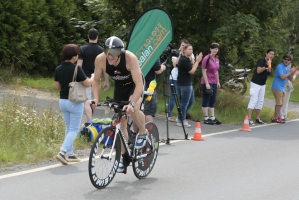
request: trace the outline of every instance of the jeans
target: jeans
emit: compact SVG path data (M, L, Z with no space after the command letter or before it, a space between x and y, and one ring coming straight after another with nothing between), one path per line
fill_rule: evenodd
M61 150L66 152L69 156L70 155L74 153L73 147L73 143L76 138L79 131L84 109L84 103L74 103L70 101L67 99L60 99L59 102L60 109L62 113L65 123L66 127L65 134L65 138L61 148Z
M174 86L175 93L177 94L177 95L173 95L173 90L172 92L171 88L170 86L171 97L170 95L169 106L169 115L167 116L171 117L172 116L172 112L175 104L176 102L175 103L175 98L178 98L177 81L177 80L170 79L170 84L173 84Z
M186 114L193 104L195 99L194 94L193 86L192 85L190 86L178 86L178 90L180 98L180 107L182 115L182 120L184 121L186 117ZM178 122L181 123L181 120L179 116L178 118Z

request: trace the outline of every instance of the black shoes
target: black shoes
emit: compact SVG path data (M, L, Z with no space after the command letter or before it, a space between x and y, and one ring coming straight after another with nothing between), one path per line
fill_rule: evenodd
M214 120L213 120L209 118L210 119L204 120L204 124L214 125L214 124L218 125L222 124L220 121L215 118Z
M256 119L256 124L267 124L264 122L260 119Z

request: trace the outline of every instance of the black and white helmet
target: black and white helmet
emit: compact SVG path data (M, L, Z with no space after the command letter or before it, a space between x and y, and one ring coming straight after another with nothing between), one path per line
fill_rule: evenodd
M108 38L105 43L105 53L106 55L110 54L114 56L119 56L121 54L121 50L124 48L124 44L122 40L119 38L115 36L112 36Z

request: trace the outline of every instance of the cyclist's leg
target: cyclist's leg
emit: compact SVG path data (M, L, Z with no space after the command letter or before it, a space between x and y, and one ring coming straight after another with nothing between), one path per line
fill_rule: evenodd
M117 171L119 173L126 173L126 167L130 164L131 160L129 155L128 152L126 152L125 146L121 139L121 156ZM122 118L121 121L121 128L127 142L128 144L129 139L127 127L127 120L126 118Z
M121 121L121 126L122 132L123 132L126 139L126 141L128 141L129 137L128 138L127 125L127 120L126 118L122 118ZM124 145L121 141L121 153L124 154L126 150L125 149Z
M138 149L143 148L146 143L146 141L148 134L147 130L145 128L145 118L144 113L140 110L140 106L142 101L141 97L136 103L136 105L134 109L134 113L131 114L133 119L134 124L135 123L139 130L139 132L137 136L135 144L135 148Z

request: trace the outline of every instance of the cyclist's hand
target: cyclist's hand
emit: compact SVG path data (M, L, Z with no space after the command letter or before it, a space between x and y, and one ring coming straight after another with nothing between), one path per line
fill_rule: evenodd
M134 109L131 104L127 104L129 105L125 105L123 108L123 111L126 111L127 114L131 114L134 113Z
M97 99L93 99L92 101L91 99L91 106L94 110L96 106L97 106L98 102L98 100Z

